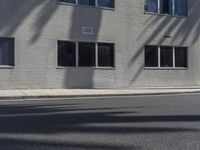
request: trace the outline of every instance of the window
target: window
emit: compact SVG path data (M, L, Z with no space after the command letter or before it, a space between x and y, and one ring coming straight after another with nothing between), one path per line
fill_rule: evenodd
M78 50L79 54L79 66L85 66L89 67L91 66L95 66L95 43L87 43L79 42L79 49L78 47L79 51Z
M147 12L160 14L164 14L180 16L187 16L188 12L188 0L145 0L145 11Z
M115 0L100 0L96 1L98 2L97 6L102 7L107 7L114 8L114 4L115 6L114 1Z
M176 63L175 61L175 67L182 67L187 68L187 48L185 47L175 47L175 59Z
M59 67L114 67L114 44L110 43L104 43L84 42L78 42L62 41L58 41L58 63L57 63Z
M163 46L154 46L149 45L145 46L145 67L150 67L167 68L187 68L187 47L181 47Z
M173 13L172 6L173 8L172 1L173 0L160 0L160 13L165 14L167 14L172 15Z
M158 67L158 50L157 46L145 46L145 66L148 67Z
M160 59L161 57L160 62L161 67L173 67L173 48L171 47L165 46L161 46L160 49L160 56L161 54Z
M58 42L58 66L68 67L72 66L76 66L76 46L75 42L59 41Z
M7 66L14 66L14 39L12 38L0 38L0 65Z
M187 16L188 9L188 5L187 2L189 1L185 0L177 0L173 1L175 2L175 15L182 16Z
M158 13L158 0L146 0L145 9L146 12Z
M66 3L80 5L85 5L90 6L101 7L114 8L115 6L115 0L58 0L58 2L62 3Z
M78 4L80 5L84 5L95 6L95 0L78 0Z
M58 0L58 2L68 3L75 4L76 4L76 0Z
M114 62L113 57L114 59L113 55L114 55L113 49L114 51L114 45L112 44L102 43L98 43L98 66L103 67L114 67Z

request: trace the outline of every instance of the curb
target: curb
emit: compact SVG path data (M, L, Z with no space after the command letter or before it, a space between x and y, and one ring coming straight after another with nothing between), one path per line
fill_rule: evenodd
M42 95L30 96L26 95L22 96L0 96L0 100L24 100L45 99L54 99L52 98L58 99L62 99L67 98L65 99L74 98L84 98L99 97L99 98L103 97L107 97L124 96L144 96L167 95L171 95L178 94L176 95L183 94L195 94L199 93L200 95L200 91L182 91L184 92L178 91L174 91L172 92L160 92L138 93L125 93L109 94L90 94L68 95Z

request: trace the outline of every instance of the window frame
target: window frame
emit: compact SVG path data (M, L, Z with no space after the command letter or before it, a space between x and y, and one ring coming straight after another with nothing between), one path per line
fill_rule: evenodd
M189 56L188 58L189 51L188 53L188 47L184 46L180 47L181 46L174 46L174 55L175 53L174 57L176 58L176 48L182 48L186 49L186 58L185 56L186 60L186 67L176 67L176 63L175 62L175 67L178 68L188 68L189 67L188 64L189 66L188 61ZM175 61L176 61L176 60L175 59Z
M161 52L159 52L160 56L160 60L159 58L160 63L161 64L159 64L161 68L174 68L175 66L175 55L174 51L175 53L174 48L173 46L167 46L163 45L165 46L159 46L159 49L157 49ZM166 58L166 57L171 59L168 59L172 61L171 64L171 66L170 67L166 66L165 66L161 63L165 62ZM163 58L162 54L162 50L165 50L163 52L165 55L166 51L170 51L172 55L171 57L167 56L164 56Z
M113 10L112 9L114 10L116 6L116 0L113 0L113 7L99 6L98 4L98 0L96 0L96 7L98 8L109 9Z
M61 0L57 0L57 4L60 4L67 5L65 4L70 5L77 5L77 0L75 0L75 3L65 2Z
M157 46L158 50L158 67L149 67L145 65L145 62L144 65L144 69L151 70L188 70L189 68L189 55L188 57L189 52L187 51L189 51L189 47L185 46L179 46L163 45L148 45L150 44L144 46L144 63L145 61L145 47L148 46ZM172 47L173 55L172 57L173 61L172 63L173 67L161 67L161 47ZM176 63L175 56L176 58L175 53L175 49L177 48L185 48L186 50L186 67L176 67Z
M150 66L151 67L146 66L146 61L147 63L146 59L144 59L144 66L147 68L158 68L160 65L160 61L159 56L160 58L158 47L157 45L145 45L144 48L144 58L147 58L146 57L146 47L157 47L157 64L155 65L158 65L154 67Z
M187 8L186 11L187 9L186 15L176 15L175 10L175 0L172 0L172 14L167 14L161 13L161 11L160 4L161 0L157 0L158 2L158 9L157 7L158 11L156 12L152 12L146 11L146 6L145 8L146 2L148 0L144 0L144 14L154 15L165 16L170 16L174 17L187 18L189 15L189 10L188 12L189 9L188 0L186 0L187 4Z
M80 4L79 0L76 0L76 5L81 6L96 7L97 3L96 5L96 0L94 0L94 5L81 4Z
M15 63L16 65L15 60L15 54L16 56L15 51L15 37L0 37L0 39L8 40L12 40L13 44L12 42L13 46L13 65L0 65L0 69L14 69L15 67Z
M96 58L97 60L96 55L97 55L96 52L96 43L94 42L89 42L81 41L76 42L79 44L76 45L78 50L77 53L78 57L76 57L76 61L78 61L78 62L77 66L80 67L84 67L82 68L88 67L88 68L92 67L96 67ZM85 44L94 44L94 65L89 66L91 65L88 66L86 65L87 66L81 65L80 64L79 60L80 62L79 58L80 60L79 51L80 50L79 47L80 49L79 45L80 43Z
M97 60L96 58L96 63L97 67L102 68L106 68L104 67L108 68L106 67L114 68L115 66L115 44L114 43L102 42L97 42L96 45L96 54L97 52L96 56ZM106 44L104 45L108 44L106 45L112 45L112 58L113 56L112 61L112 66L103 66L99 65L99 54L98 56L99 52L99 45L101 44Z
M99 6L98 5L98 0L95 0L95 5L94 6L92 5L83 5L78 3L78 0L74 0L77 2L74 3L64 2L61 0L57 0L57 4L66 5L72 6L87 7L96 8L108 10L115 10L116 5L114 4L116 4L115 0L113 0L113 7Z
M56 67L58 69L73 68L87 68L102 69L114 70L115 68L116 61L115 60L115 42L109 42L105 41L107 42L102 41L98 42L90 41L86 41L80 40L82 41L66 40L57 40L57 51L56 60L57 64ZM76 46L75 50L76 48L75 54L76 52L76 58L75 56L76 61L75 59L76 65L74 66L58 66L58 41L68 42L72 42L75 43ZM79 43L94 43L95 45L95 65L93 66L79 66ZM101 43L106 44L112 44L113 46L113 66L98 66L98 46L99 42L101 45Z
M69 41L63 40L57 40L57 59L56 57L57 62L57 66L62 68L63 67L75 67L76 65L76 54L77 56L76 52L77 54L76 47L76 42L72 41L67 40ZM64 66L59 65L59 43L61 42L67 42L75 44L75 65L70 66L66 66L62 65Z

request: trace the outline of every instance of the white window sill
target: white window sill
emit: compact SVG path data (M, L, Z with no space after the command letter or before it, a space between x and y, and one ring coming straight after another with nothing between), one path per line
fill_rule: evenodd
M115 70L115 67L81 67L83 66L79 67L72 67L74 66L70 67L65 67L57 66L56 69L68 69L72 68L77 69L88 68L93 69L106 70Z
M0 69L14 69L15 67L14 66L4 65L0 65Z
M184 18L186 18L184 19L188 18L188 15L186 16L173 15L167 14L158 13L150 12L146 12L145 10L144 14L151 15L163 16L170 17Z
M182 67L144 67L145 70L188 70L188 68Z
M99 9L108 10L114 11L115 9L116 8L106 7L96 6L84 5L69 3L61 2L57 2L57 4L62 5L66 5L71 6L80 7L93 8Z

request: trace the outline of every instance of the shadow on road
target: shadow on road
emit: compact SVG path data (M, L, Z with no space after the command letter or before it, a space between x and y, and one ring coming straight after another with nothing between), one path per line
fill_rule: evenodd
M125 126L122 124L133 123L143 123L168 122L200 122L200 115L186 115L172 116L168 115L152 116L138 115L139 113L140 107L132 107L131 111L126 111L127 107L117 107L95 108L83 107L83 103L75 103L71 104L33 104L27 105L22 104L0 105L0 141L1 149L12 149L17 146L23 145L21 149L34 149L35 147L39 147L43 149L48 145L53 149L57 148L61 149L70 148L76 149L83 148L87 149L100 150L107 149L111 150L124 149L122 150L131 149L140 150L139 146L134 148L133 147L111 144L100 145L96 143L84 143L78 142L48 141L35 138L33 137L48 136L59 134L85 134L100 135L104 134L108 135L112 134L117 136L119 134L127 135L132 134L165 133L170 133L198 131L197 129L176 127L153 127L129 126ZM31 135L26 138L23 136L28 136L26 135Z

